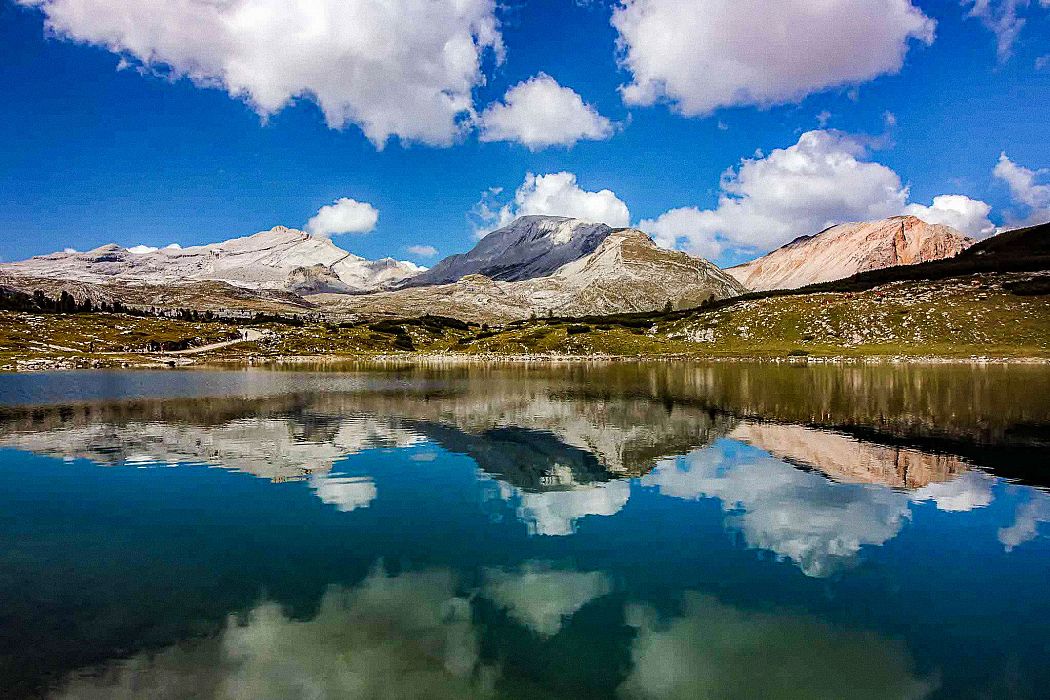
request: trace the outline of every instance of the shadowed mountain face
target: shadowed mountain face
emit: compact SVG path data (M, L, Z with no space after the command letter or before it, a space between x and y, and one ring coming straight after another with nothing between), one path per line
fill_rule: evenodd
M454 282L468 275L479 274L494 280L517 281L549 275L563 265L593 252L613 229L604 224L587 222L572 218L549 216L523 216L506 226L485 235L475 247L466 253L447 257L430 269L405 283L412 286L442 284Z
M910 265L957 256L975 242L949 226L926 223L912 215L869 222L840 224L812 236L803 236L753 261L726 270L750 290L759 291L796 288L845 278L861 272L904 265Z

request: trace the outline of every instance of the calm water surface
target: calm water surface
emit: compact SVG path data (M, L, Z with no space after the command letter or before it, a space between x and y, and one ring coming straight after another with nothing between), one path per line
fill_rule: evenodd
M669 365L356 369L337 372L230 371L106 372L0 376L0 697L436 698L447 697L800 698L1047 697L1050 654L1050 369L1043 367L798 367Z

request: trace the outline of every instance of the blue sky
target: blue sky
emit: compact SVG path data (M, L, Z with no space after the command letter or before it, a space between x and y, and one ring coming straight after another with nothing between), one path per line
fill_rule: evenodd
M13 260L69 247L84 250L113 241L126 246L207 243L282 225L303 228L322 207L347 197L379 211L374 229L334 236L338 245L368 257L392 256L427 264L435 259L408 250L430 245L442 256L469 248L483 229L522 212L621 217L651 233L660 242L731 264L828 222L909 212L964 227L974 236L1050 215L1050 2L957 3L952 0L834 0L829 16L806 14L803 0L785 0L770 12L723 0L632 0L628 4L537 0L496 6L487 0L461 0L468 13L427 15L422 0L392 0L393 15L376 15L369 0L318 0L332 12L290 11L275 20L229 30L230 22L200 20L204 0L0 0L0 260ZM276 12L274 0L231 0L227 5L259 13ZM393 47L391 57L378 65L354 59L354 51ZM308 24L319 39L283 44L284 30ZM460 51L444 69L419 68L447 58L453 40ZM145 27L150 16L164 18L162 28ZM527 80L532 92L507 92ZM479 216L483 199L492 215Z

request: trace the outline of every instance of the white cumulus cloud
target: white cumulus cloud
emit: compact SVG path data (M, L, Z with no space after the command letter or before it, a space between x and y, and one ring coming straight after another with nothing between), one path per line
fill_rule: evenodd
M939 510L951 512L964 512L988 506L994 499L992 489L994 481L983 472L971 471L947 481L932 482L916 490L912 495L914 501L933 501Z
M1050 221L1050 183L1039 183L1038 180L1047 178L1050 173L1050 169L1033 170L1015 163L1003 151L993 171L994 176L1007 184L1013 200L1027 209L1029 214L1010 222L1016 226L1032 225Z
M155 246L151 246L143 244L132 246L126 249L129 252L136 255L142 255L162 251L178 251L182 249L182 246L176 243L172 243L160 248ZM74 249L68 248L65 252L76 252Z
M998 538L1006 552L1011 552L1017 547L1038 537L1041 526L1045 523L1050 522L1050 498L1045 493L1032 489L1026 490L1027 499L1017 507L1012 525L999 529Z
M787 148L774 150L768 156L742 160L737 169L729 168L722 177L719 205L711 211L690 207L670 210L654 220L643 220L639 225L667 248L683 242L686 248L703 255L717 255L724 247L768 249L803 234L811 234L842 221L875 219L900 213L906 203L908 193L895 172L886 166L864 160L868 149L860 140L838 131L814 130L801 135L797 143Z
M988 218L992 206L982 201L972 199L964 195L941 195L934 197L931 207L913 202L905 208L905 213L913 215L928 223L948 225L973 237L986 237L996 232L996 227Z
M580 140L603 140L609 138L614 132L612 123L592 106L584 102L580 95L571 89L560 85L548 75L542 73L512 87L506 93L502 102L489 105L481 115L478 122L481 141L509 141L521 143L532 151L552 146L570 147Z
M850 697L897 698L925 698L938 686L934 679L917 676L908 649L903 643L872 634L829 625L826 620L812 616L779 611L736 608L711 596L692 591L682 592L679 617L667 617L648 605L633 603L626 605L625 622L636 630L631 643L631 664L616 696L633 700L645 698L805 697L816 698Z
M479 235L508 224L519 216L538 215L565 216L591 222L604 223L613 227L625 227L629 225L630 215L627 205L610 190L588 191L579 186L575 173L564 172L536 175L528 172L523 182L517 189L512 202L500 206L492 201L502 193L502 188L492 188L475 208L474 212L480 220Z
M908 0L779 0L775 2L728 0L626 0L613 11L612 23L617 31L621 63L632 75L632 82L621 87L622 98L629 105L650 105L662 100L670 101L680 113L690 116L705 115L721 107L743 105L767 106L795 102L809 94L836 86L859 84L900 70L912 39L932 44L936 24Z
M531 535L552 536L567 536L576 532L579 521L588 516L612 516L619 512L626 504L630 496L630 485L621 479L608 482L580 486L571 490L536 492L526 492L501 482L501 495L508 501L517 500L516 516L525 524L527 532Z
M727 249L764 252L800 235L816 233L834 224L883 218L909 212L909 191L895 171L869 159L869 148L863 139L834 130L814 130L802 134L796 144L745 160L723 173L718 205L714 208L683 207L670 210L653 219L641 220L639 227L652 235L658 244L668 248L681 247L703 257L716 257ZM978 235L990 234L985 203L957 195L939 197L921 210L941 223L959 223L965 232Z
M493 0L243 0L16 0L44 12L48 30L64 38L105 48L121 56L122 65L135 65L176 78L187 77L198 85L223 89L233 97L245 100L263 117L275 114L300 97L315 100L333 129L353 123L380 149L391 136L434 145L449 145L463 132L474 113L472 90L485 81L481 63L489 52L501 61L503 47Z
M315 236L324 237L348 233L366 233L373 230L378 220L378 212L371 204L344 197L337 200L333 204L324 206L307 223L306 228L309 233Z
M438 251L434 246L428 245L411 245L406 248L406 251L410 254L415 256L428 258L437 256Z

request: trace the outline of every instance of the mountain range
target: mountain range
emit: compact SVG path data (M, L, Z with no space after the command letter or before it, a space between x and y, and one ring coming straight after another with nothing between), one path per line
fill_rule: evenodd
M183 306L326 312L347 315L446 315L479 322L513 320L535 315L580 316L691 307L711 299L723 299L754 291L788 289L848 277L859 272L953 257L974 242L950 227L926 223L912 216L834 226L813 236L803 236L753 261L723 270L704 259L658 247L644 232L562 217L524 216L486 235L468 252L448 257L429 269L395 259L368 260L340 248L330 240L280 226L256 234L209 245L157 249L123 248L113 243L87 252L66 251L0 266L3 287L54 294L63 289L78 298L87 295L144 306Z
M515 281L498 281L478 273L469 274L451 283L423 287L411 286L398 290L356 296L330 295L307 298L322 306L364 314L416 315L427 313L451 316L480 322L548 314L565 316L657 310L669 303L676 308L695 306L710 298L721 299L742 294L747 290L734 279L708 261L657 247L647 235L635 229L608 229L605 237L592 252L562 265L549 274ZM574 222L590 235L592 225ZM525 231L534 230L528 223Z
M87 252L60 252L2 266L4 272L48 279L59 279L98 284L118 283L124 285L164 285L209 281L225 282L241 288L294 291L336 291L346 293L359 293L390 287L424 270L412 263L387 258L371 261L337 247L330 239L313 236L302 231L278 226L270 230L214 244L182 248L177 246L145 250L123 248L113 243Z

